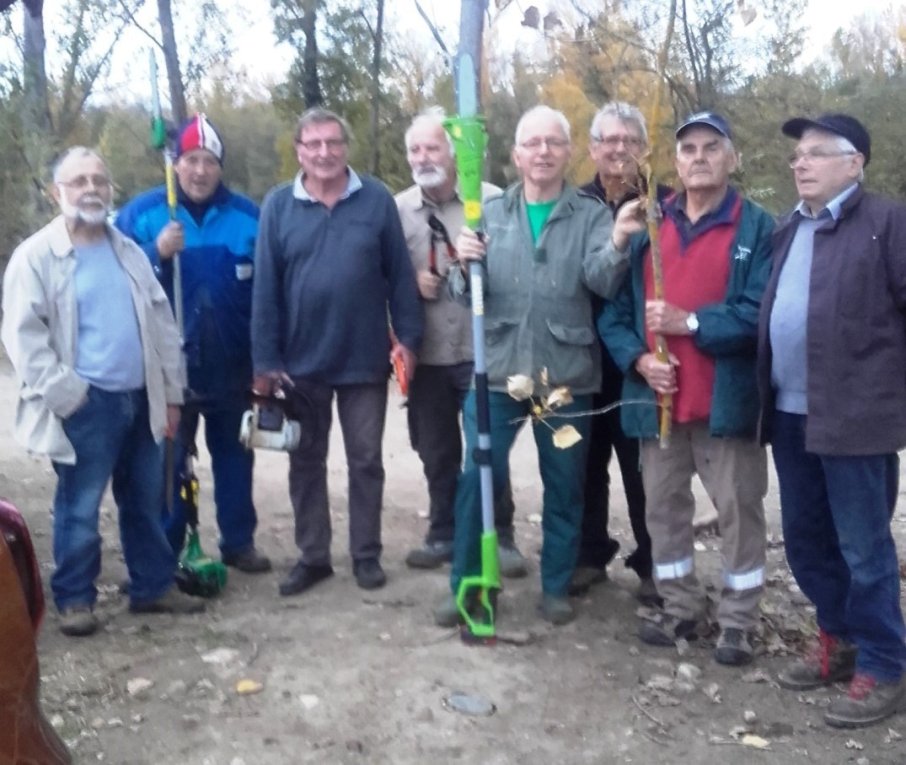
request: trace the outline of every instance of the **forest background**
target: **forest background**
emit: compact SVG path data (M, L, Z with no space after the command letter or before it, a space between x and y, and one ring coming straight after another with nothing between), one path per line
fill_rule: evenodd
M245 13L266 14L276 40L289 54L282 72L275 48L237 51L237 27L243 20L211 0L0 0L0 268L18 243L55 213L46 192L50 165L59 150L75 143L98 147L111 165L118 205L141 190L162 183L162 157L150 144L151 103L147 48L154 49L161 66L161 101L172 126L197 110L204 110L222 133L226 147L225 182L259 202L268 189L298 170L291 141L295 119L306 107L321 104L342 114L352 126L351 165L381 178L395 192L411 184L402 138L411 117L433 104L455 111L449 57L458 42L456 24L441 24L416 0L271 0ZM873 190L906 200L906 70L906 4L864 14L834 33L827 47L806 57L805 3L786 0L681 0L667 71L669 106L659 125L651 125L654 167L671 180L674 125L681 116L708 107L729 117L743 161L734 182L775 214L796 201L786 159L792 147L778 127L789 116L833 110L856 114L871 130L874 145L866 184ZM611 99L628 100L646 112L653 99L656 51L663 41L667 3L657 0L548 0L536 6L525 0L492 0L489 5L483 104L489 135L486 176L501 186L515 179L509 159L516 120L530 106L543 102L563 111L572 122L574 150L570 178L583 183L594 174L587 150L589 123L598 106ZM128 69L131 82L127 89L109 87L120 69Z

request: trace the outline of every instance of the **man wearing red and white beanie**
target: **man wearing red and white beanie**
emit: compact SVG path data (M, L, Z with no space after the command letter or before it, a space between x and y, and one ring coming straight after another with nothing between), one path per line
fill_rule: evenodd
M199 415L204 415L206 443L212 459L215 501L223 562L247 573L270 571L270 560L256 550L253 536L257 521L252 495L253 456L237 440L251 382L250 323L255 238L257 233L259 210L253 201L228 189L223 182L224 145L216 129L201 112L181 127L176 144L177 207L174 221L170 219L165 186L156 187L134 198L121 211L115 224L144 249L173 303L173 256L179 252L183 289L184 341L189 386L177 446L176 470L181 471L197 430ZM173 514L164 513L166 532L175 550L182 548L187 518L179 495L173 497Z

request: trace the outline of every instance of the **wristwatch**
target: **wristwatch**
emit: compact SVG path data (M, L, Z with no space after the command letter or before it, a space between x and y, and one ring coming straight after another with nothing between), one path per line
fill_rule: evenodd
M699 328L699 321L696 313L692 312L687 317L685 321L686 327L690 333L690 334L695 335Z

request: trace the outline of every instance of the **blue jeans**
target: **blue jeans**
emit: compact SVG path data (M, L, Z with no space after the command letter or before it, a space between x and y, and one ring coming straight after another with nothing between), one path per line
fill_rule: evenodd
M253 452L245 449L238 439L242 416L246 407L242 404L207 403L184 406L174 457L174 491L172 515L164 506L163 514L165 531L173 549L177 554L182 550L186 534L187 520L185 505L180 496L179 477L184 470L188 449L194 444L200 415L204 416L206 444L211 457L217 523L220 531L220 551L225 555L243 552L253 547L257 518L252 496L252 482L254 461Z
M56 568L50 582L55 602L59 610L78 605L93 605L96 599L95 581L101 568L101 539L98 528L99 509L108 481L112 480L114 499L118 508L121 542L130 580L130 597L133 602L145 602L159 598L172 584L177 561L159 522L159 510L163 494L163 449L152 437L149 423L147 397L144 389L127 392L107 392L92 386L88 389L88 401L63 422L64 431L76 452L76 464L52 463L58 479L54 502L54 556Z
M533 429L543 486L541 578L543 593L565 597L576 563L584 504L584 485L589 425L589 417L566 420L558 418L548 421L554 429L569 422L582 434L582 440L566 450L553 446L552 431L547 424L533 423ZM473 459L477 443L477 431L475 391L471 390L465 400L463 415L466 450L465 464L458 483L455 505L454 556L451 574L451 588L456 594L461 577L480 573L480 539L482 527L479 467ZM517 401L504 392L490 392L489 398L491 450L494 496L497 501L509 484L509 453L523 422L512 422L529 414L529 403ZM559 409L563 414L590 409L591 395L578 395L572 403Z
M881 681L897 681L906 670L906 630L900 606L900 585L896 548L889 526L898 487L898 455L832 456L814 454L805 450L805 416L776 412L772 437L773 455L779 480L784 537L788 562L801 590L816 605L818 626L831 635L853 642L858 647L857 670Z

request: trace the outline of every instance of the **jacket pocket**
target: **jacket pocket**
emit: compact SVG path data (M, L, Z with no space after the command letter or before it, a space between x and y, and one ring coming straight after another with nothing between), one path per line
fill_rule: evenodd
M568 325L548 320L547 325L553 339L550 345L549 352L545 353L550 381L555 385L577 386L586 389L600 384L594 378L595 367L593 349L597 340L594 332L591 327L582 325Z
M513 321L498 321L485 323L485 354L489 380L492 384L505 385L507 376L519 373L531 374L531 370L526 371L519 368L518 359L518 345L517 341L518 323Z

